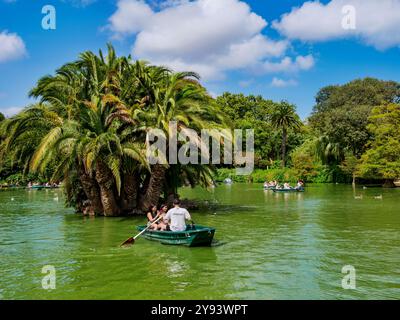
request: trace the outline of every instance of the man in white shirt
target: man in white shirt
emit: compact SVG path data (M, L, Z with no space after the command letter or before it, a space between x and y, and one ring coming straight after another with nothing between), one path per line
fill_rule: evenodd
M185 208L181 208L179 199L175 199L173 203L174 204L174 208L170 209L167 213L164 219L165 223L168 223L170 220L169 226L171 231L177 232L186 230L186 220L191 220L191 217L189 213Z

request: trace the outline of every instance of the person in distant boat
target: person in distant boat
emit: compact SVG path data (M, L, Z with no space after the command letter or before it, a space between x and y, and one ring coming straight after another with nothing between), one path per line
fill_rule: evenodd
M190 214L185 208L181 208L180 205L180 201L179 199L175 199L173 203L174 207L168 211L165 217L164 222L165 223L169 223L169 227L171 231L175 232L184 231L186 230L186 220L192 220Z
M291 189L292 188L288 182L285 182L284 185L283 189Z
M297 184L295 189L298 190L303 190L304 188L304 182L301 180L299 180Z
M265 180L264 184L264 188L266 188L270 187L270 185L267 180L266 182Z
M160 216L160 214L158 210L156 205L151 205L147 214L148 224L146 225L150 226L149 229L157 230L158 228L158 222L154 223Z

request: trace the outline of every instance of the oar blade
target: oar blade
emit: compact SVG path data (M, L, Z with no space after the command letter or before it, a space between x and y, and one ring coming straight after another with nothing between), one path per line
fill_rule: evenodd
M123 247L130 246L134 244L135 240L133 237L131 237L128 239L119 246Z

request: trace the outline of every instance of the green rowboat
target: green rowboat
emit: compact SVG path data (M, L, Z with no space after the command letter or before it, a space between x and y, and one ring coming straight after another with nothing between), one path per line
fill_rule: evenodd
M33 189L40 190L45 188L45 186L41 185L34 185L30 187L27 188L29 189Z
M160 231L148 230L143 233L143 237L149 240L158 241L163 244L174 245L183 245L191 247L200 246L210 246L214 236L215 228L211 228L198 225L192 227L191 225L187 225L186 231L179 232L165 231ZM143 231L147 226L138 226L137 229L139 231Z

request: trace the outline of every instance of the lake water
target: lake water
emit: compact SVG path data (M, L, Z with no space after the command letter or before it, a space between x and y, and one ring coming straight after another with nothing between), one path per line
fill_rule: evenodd
M310 185L305 193L279 194L263 190L259 184L236 184L231 186L220 186L211 191L185 188L180 191L183 196L203 200L204 208L191 214L196 223L216 227L215 244L209 248L192 248L169 246L139 238L130 249L119 248L119 244L136 231L134 226L145 223L145 218L83 218L64 208L62 194L60 190L0 190L0 299L400 299L400 189L388 190L373 188L353 190L351 186L335 185ZM56 290L42 289L42 268L46 265L54 266L56 271ZM356 290L342 289L342 267L352 265L356 272ZM383 199L375 199L380 194Z

